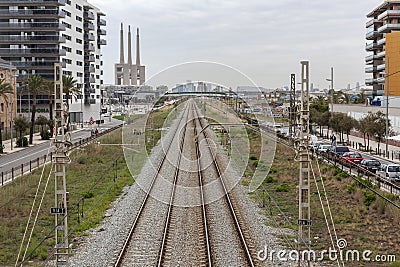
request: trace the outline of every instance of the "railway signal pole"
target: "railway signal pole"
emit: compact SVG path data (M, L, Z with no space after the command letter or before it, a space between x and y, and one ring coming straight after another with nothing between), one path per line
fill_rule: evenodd
M54 99L55 103L54 108L54 112L55 116L54 120L54 136L55 152L53 158L55 178L55 207L51 208L51 213L55 215L55 246L56 266L69 266L69 260L68 256L69 252L68 231L68 212L67 201L68 194L66 190L66 164L67 160L66 151L66 141L65 128L66 126L65 107L63 99L62 66L60 63L55 63L54 68Z
M298 252L300 257L302 248L309 247L311 241L310 237L311 233L310 196L310 157L308 148L310 139L309 124L309 104L310 106L309 97L309 61L301 61L301 99L300 106L297 113L297 117L295 141L295 145L298 155L298 160L300 163L298 197L299 207L298 230ZM299 256L298 266L300 266L301 261ZM308 266L311 264L308 261Z

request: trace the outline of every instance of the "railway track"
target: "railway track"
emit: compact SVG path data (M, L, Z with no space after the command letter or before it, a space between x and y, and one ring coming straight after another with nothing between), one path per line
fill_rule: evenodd
M193 100L186 107L180 119L177 129L157 168L143 201L131 226L125 242L115 262L114 266L205 266L221 265L220 254L214 252L221 247L221 233L229 233L231 240L225 240L226 244L235 243L232 250L227 249L223 253L230 253L231 257L237 257L240 266L255 266L249 246L249 236L245 229L243 221L235 209L234 199L227 190L221 167L208 139L208 133L202 130L205 124L200 117ZM222 206L207 202L207 195L213 192L207 192L205 185L211 179L217 179L224 196ZM159 181L162 173L168 170L172 173L173 164L173 175L170 175L169 188L160 188ZM167 204L150 197L153 191L157 192L160 190L168 194ZM172 147L177 150L176 161L172 164L170 159L166 160L168 154L173 151ZM196 199L194 206L179 206L186 201L192 203L192 199ZM208 161L203 159L205 155L212 159L212 164L206 168ZM222 207L225 217L231 219L220 219L219 211ZM177 134L178 129L182 129L181 136ZM187 171L182 165L189 166ZM165 167L168 161L171 166ZM225 229L230 228L230 232ZM213 225L217 222L218 226Z

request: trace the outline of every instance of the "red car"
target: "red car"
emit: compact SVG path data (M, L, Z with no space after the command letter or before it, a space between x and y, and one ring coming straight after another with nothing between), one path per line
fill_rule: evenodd
M344 163L342 164L348 165L352 165L359 164L363 159L363 158L360 153L356 152L346 152L348 153L344 153L340 158L340 160Z

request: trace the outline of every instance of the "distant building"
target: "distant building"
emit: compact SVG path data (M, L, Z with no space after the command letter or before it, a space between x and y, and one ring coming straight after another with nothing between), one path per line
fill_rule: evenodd
M4 132L5 131L9 132L11 117L10 110L12 105L12 116L14 121L17 113L17 104L16 81L16 71L17 73L16 67L9 64L11 63L0 58L0 79L4 79L4 83L10 83L12 87L12 94L8 94L7 98L0 97L0 126Z
M394 74L400 71L400 45L400 1L386 0L366 16L371 19L366 24L367 31L366 38L367 42L366 49L371 54L366 57L366 73L373 75L366 80L366 85L373 86L373 96L380 95L386 90L385 86L388 86L388 92L391 97L390 106L400 106L400 75ZM386 74L390 75L385 79Z
M124 46L123 29L123 25L121 22L120 37L120 62L115 65L115 85L143 85L145 82L145 66L140 64L140 58L139 35L139 28L137 28L136 41L136 64L132 63L132 42L130 26L128 26L128 59L125 63L124 54Z

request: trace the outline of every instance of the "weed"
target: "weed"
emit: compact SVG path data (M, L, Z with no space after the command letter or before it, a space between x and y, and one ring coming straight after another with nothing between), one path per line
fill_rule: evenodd
M277 192L289 192L289 185L285 183L278 185L275 190Z

